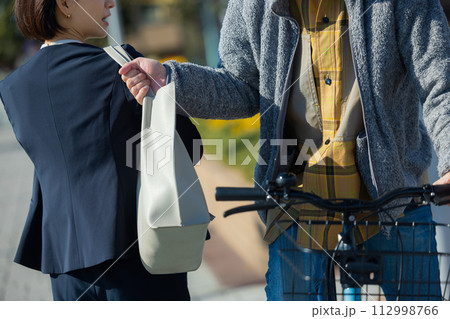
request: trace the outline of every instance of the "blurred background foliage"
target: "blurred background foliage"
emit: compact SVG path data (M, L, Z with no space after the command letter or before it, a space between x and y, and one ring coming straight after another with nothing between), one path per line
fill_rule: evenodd
M243 173L246 178L250 179L254 176L253 172L255 167L257 154L252 154L243 141L247 140L253 146L259 142L259 114L254 117L246 119L229 121L221 120L209 120L195 119L200 125L197 126L203 139L223 139L223 150L222 159L226 165L237 168ZM204 150L205 154L217 155L217 151L216 147L212 145L208 145L208 141L204 141Z
M14 66L16 60L17 54L21 52L22 50L24 40L15 24L15 21L13 13L14 2L9 0L0 0L0 68L5 70Z
M158 59L162 61L174 59L181 62L191 62L214 67L218 63L217 50L220 28L228 0L117 0L119 4L121 15L121 23L123 28L124 42L132 44L135 48L146 56ZM224 150L223 159L227 164L235 162L237 167L249 178L253 175L255 160L240 139L248 139L253 146L257 143L259 136L259 122L257 116L251 119L230 121L208 120L195 120L200 123L198 127L204 139L223 139ZM15 23L14 12L14 0L0 0L0 79L32 57L35 52L39 49L40 43L24 39ZM89 43L102 47L108 45L107 39L89 41ZM449 15L450 9L450 0L440 0ZM215 154L217 150L212 146L205 146L206 153ZM237 139L235 148L233 143L230 139ZM247 156L252 160L247 164Z

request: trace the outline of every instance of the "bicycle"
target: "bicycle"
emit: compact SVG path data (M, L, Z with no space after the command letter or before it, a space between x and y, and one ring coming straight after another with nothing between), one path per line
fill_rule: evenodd
M366 300L432 300L448 300L450 293L450 266L444 266L444 262L450 260L450 252L433 251L434 234L426 239L430 242L428 251L415 250L415 241L421 238L415 231L429 229L431 235L438 228L450 233L450 225L431 222L425 223L408 222L404 223L393 220L389 222L369 222L366 217L383 212L388 213L392 208L412 206L444 205L450 203L450 185L442 185L405 188L394 190L374 200L338 199L323 199L318 196L295 189L296 183L295 175L281 174L274 182L268 183L267 189L260 188L220 187L216 188L216 201L257 201L253 204L236 207L225 212L224 217L244 212L259 210L278 209L286 210L297 205L311 204L324 210L342 213L342 222L324 220L320 221L299 217L293 222L311 227L317 224L325 225L327 230L332 225L338 225L341 229L336 247L324 249L326 256L326 267L317 267L311 260L317 260L315 254L323 255L322 251L299 245L294 237L281 223L277 225L288 244L280 248L278 252L295 274L304 282L303 287L310 287L304 291L299 291L294 287L289 291L283 290L283 295L293 299L308 300L329 300L360 301L364 295ZM387 227L394 229L396 245L391 249L374 249L367 246L368 241L356 242L357 231L365 228L368 234L369 227L378 227L378 235ZM290 256L299 251L304 256L310 256L309 260L303 259L299 262L294 262L286 256ZM402 232L413 238L412 249L403 249L404 244L411 245L402 241ZM386 206L401 198L411 198L411 202L391 207ZM440 270L442 279L431 278L434 267ZM385 294L381 293L381 285L385 291L389 286L395 293ZM357 219L361 213L366 213L365 218ZM420 269L413 269L416 264ZM393 269L393 275L388 276ZM339 281L341 286L335 285ZM377 237L382 238L383 234Z

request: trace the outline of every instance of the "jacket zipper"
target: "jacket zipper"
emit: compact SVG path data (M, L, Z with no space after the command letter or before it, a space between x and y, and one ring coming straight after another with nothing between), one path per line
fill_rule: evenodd
M300 33L300 28L296 20L288 17L284 17L279 15L272 10L272 13L280 18L290 20L288 21L294 22L297 28L297 38L293 53L290 60L288 76L283 90L284 94L282 100L280 112L277 122L276 129L276 138L281 139L283 138L282 134L283 132L286 113L288 99L287 98L288 93L287 89L289 85L289 80L292 76L293 66L293 60L295 56L295 51L298 45L300 36L299 31ZM272 179L270 180L275 180L276 176L278 172L280 159L280 145L277 145L277 153L275 159L274 168L272 174Z
M363 118L363 122L366 135L368 149L369 163L370 170L372 182L376 190L377 194L378 197L379 195L379 191L377 183L375 177L372 161L369 140L369 136L366 124L366 120L365 116L364 105L362 96L362 92L359 80L359 75L358 70L357 70L355 61L354 52L351 39L352 39L351 34L352 34L351 30L350 15L349 16L349 25L348 29L349 35L350 49L352 56L353 66L356 80L360 94L360 98ZM347 2L347 0L344 1Z

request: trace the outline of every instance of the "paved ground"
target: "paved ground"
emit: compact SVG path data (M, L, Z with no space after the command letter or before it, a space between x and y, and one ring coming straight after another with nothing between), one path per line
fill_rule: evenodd
M33 166L22 150L12 134L9 124L5 118L4 110L1 107L0 112L0 223L0 300L50 300L51 292L47 277L35 271L29 270L12 262L25 220L29 204L31 194Z
M212 239L206 243L203 264L199 270L189 274L192 300L265 300L264 285L264 274L267 263L266 247L261 241L261 225L255 213L250 213L225 219L221 215L226 208L238 204L234 203L220 204L213 200L214 187L219 186L236 186L248 184L241 176L217 163L202 163L198 168L199 176L205 191L210 211L218 217L210 224ZM33 166L15 139L2 107L0 107L0 270L0 300L51 300L51 291L49 281L47 276L13 263L14 256L27 213L31 194Z
M194 299L205 300L265 300L264 288L265 284L264 276L267 265L267 247L261 239L263 234L263 226L256 212L250 212L226 218L222 216L224 211L235 206L249 204L241 202L215 202L214 197L215 188L219 186L251 186L252 184L233 170L228 169L218 162L202 162L197 168L198 175L202 185L208 204L209 211L217 217L211 223L209 228L211 233L212 239L206 242L204 256L204 269L191 274L192 292ZM219 285L216 290L206 293L200 288L198 298L196 287L198 279L209 280L216 280ZM206 272L211 272L213 276L209 276Z

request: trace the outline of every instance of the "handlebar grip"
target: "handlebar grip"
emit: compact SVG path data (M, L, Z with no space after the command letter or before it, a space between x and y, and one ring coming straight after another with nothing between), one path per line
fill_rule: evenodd
M242 201L261 200L265 200L267 195L265 191L261 189L250 188L232 187L216 187L215 197L217 201Z
M450 204L450 184L444 184L442 185L434 185L433 184L432 189L435 194L433 201L436 205L443 205Z

